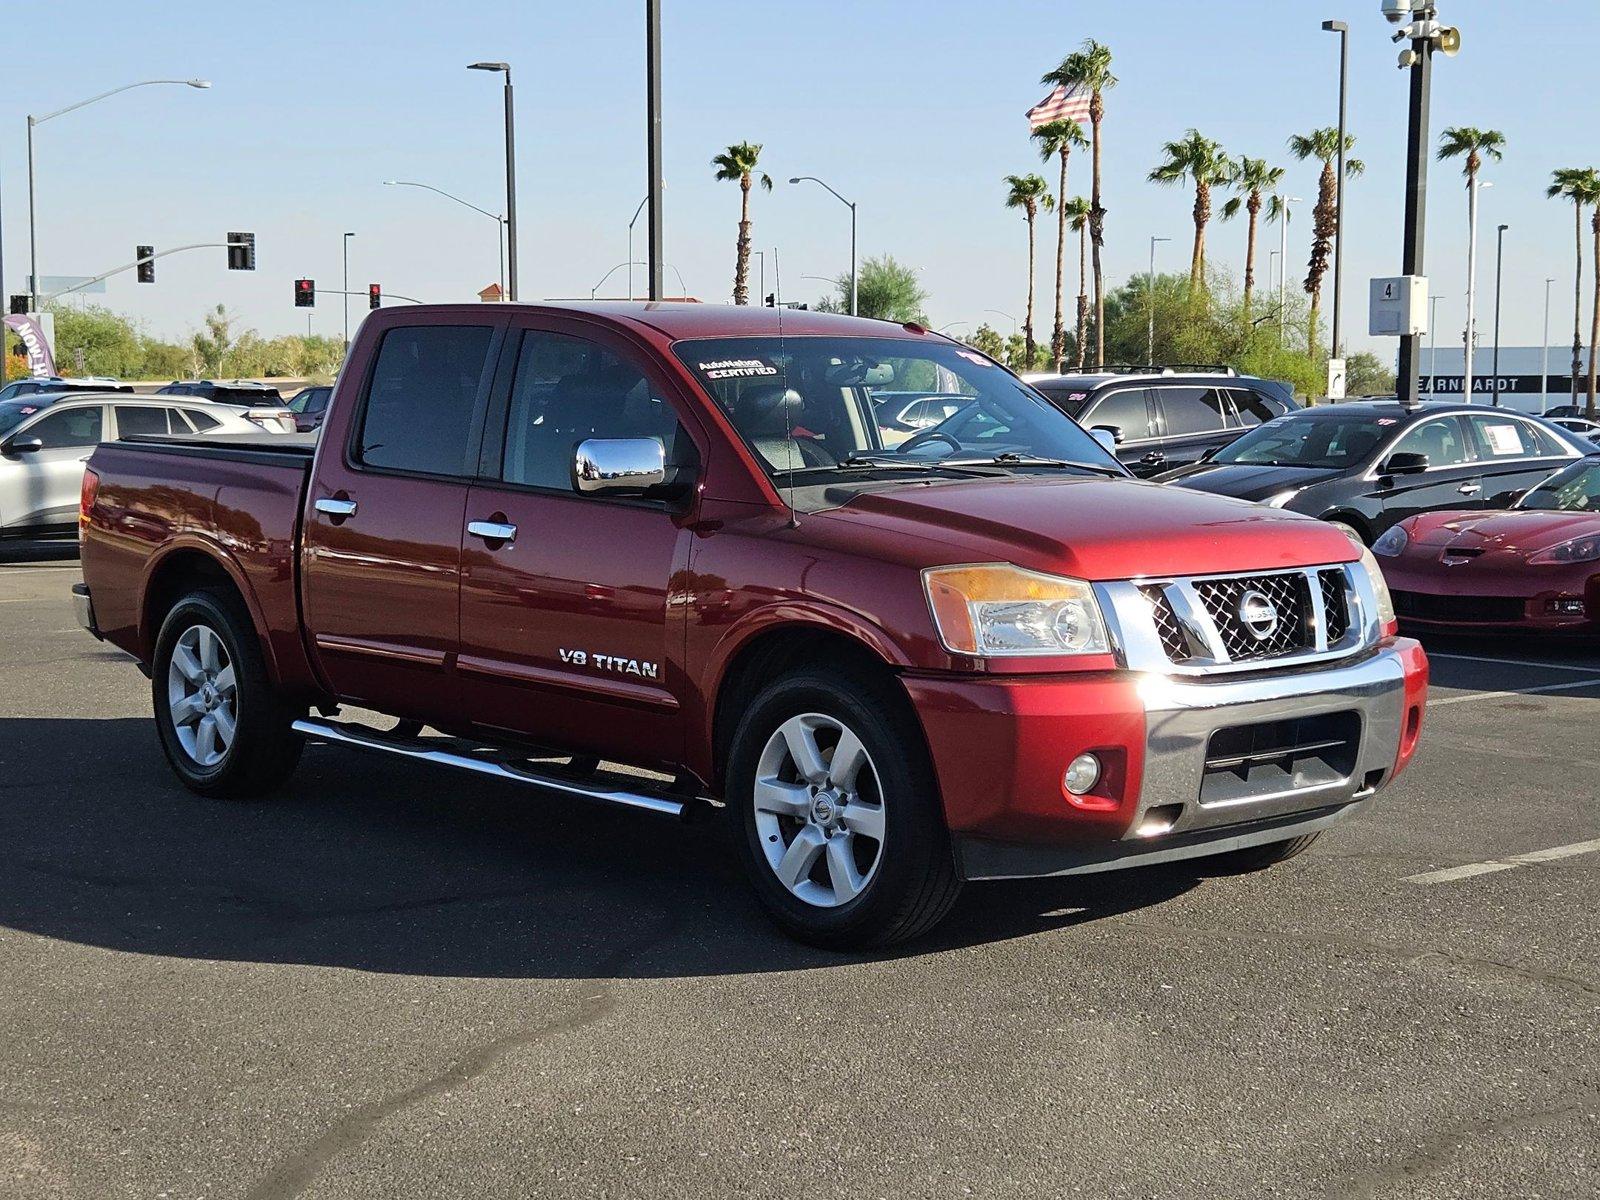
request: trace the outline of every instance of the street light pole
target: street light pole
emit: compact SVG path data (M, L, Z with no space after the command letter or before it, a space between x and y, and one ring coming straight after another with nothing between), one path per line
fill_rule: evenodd
M1409 98L1408 139L1402 273L1408 276L1421 275L1423 271L1428 159L1429 106L1431 93L1431 71L1434 42L1428 27L1437 14L1431 0L1413 4L1411 28L1423 34L1412 39L1409 60ZM1409 334L1401 337L1397 365L1399 399L1408 409L1420 403L1419 355L1421 335Z
M1493 380L1493 406L1498 407L1500 403L1500 379L1498 367L1499 359L1500 339L1501 287L1503 268L1503 237L1509 226L1501 222L1497 227L1497 238L1494 331L1494 342L1492 362Z
M469 202L458 196L428 184L412 181L384 180L385 186L411 186L431 191L492 219L497 223L497 247L500 257L500 268L499 281L504 296L506 286L504 233L505 219L502 215L493 213Z
M646 13L647 153L649 216L647 228L648 292L650 300L660 300L663 292L663 274L664 262L662 196L663 190L661 88L661 0L645 0Z
M508 266L508 299L515 301L518 297L518 258L515 169L514 102L510 65L504 62L479 62L469 65L469 69L503 73L505 157L506 161L506 226Z
M153 79L132 83L111 89L38 117L27 115L27 144L30 277L29 286L30 310L37 312L40 293L35 224L35 174L34 129L40 124L120 93L140 87L160 85L175 85L207 90L211 85L208 80Z
M1332 357L1341 358L1342 264L1342 247L1343 243L1346 134L1346 108L1348 65L1348 25L1345 21L1329 20L1322 23L1322 30L1338 33L1340 42L1339 98L1336 198L1336 222L1334 236L1335 257L1332 326Z
M1473 383L1474 375L1473 362L1476 339L1475 316L1475 301L1477 262L1477 222L1478 194L1480 189L1494 186L1489 182L1481 182L1475 176L1469 187L1469 252L1467 285L1464 372L1464 390L1467 402L1473 402L1474 390Z
M1155 247L1158 242L1170 241L1168 237L1151 236L1149 248L1149 267L1147 279L1147 305L1148 309L1146 365L1153 365L1154 313L1155 309L1154 286Z
M1437 305L1443 295L1430 295L1430 319L1429 323L1430 343L1429 395L1434 396L1437 392L1437 362L1436 358L1437 338Z
M342 239L343 261L343 330L344 347L347 352L349 343L349 284L348 253L349 239L356 235L352 232L345 232Z
M628 225L628 300L634 300L633 273L634 259L633 246L634 226L649 200L648 193L640 202Z
M1287 265L1287 229L1291 214L1291 204L1301 202L1299 197L1278 197L1280 204L1279 220L1280 226L1280 260L1278 289L1279 307L1280 347L1284 343L1286 332L1286 287Z
M1013 335L1015 335L1018 329L1018 322L1015 316L1002 310L988 308L983 311L990 313L994 313L1010 320L1013 326Z
M1555 278L1547 277L1545 281L1545 288L1543 330L1541 353L1540 398L1540 412L1542 416L1547 409L1548 389L1549 316L1550 310L1550 288Z
M857 227L857 207L855 203L846 199L824 181L814 176L790 177L789 183L796 184L805 181L816 182L849 208L851 225L851 272L850 311L851 315L858 315L858 304Z

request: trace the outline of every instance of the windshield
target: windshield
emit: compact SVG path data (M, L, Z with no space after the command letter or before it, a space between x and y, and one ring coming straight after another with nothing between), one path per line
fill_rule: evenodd
M1390 434L1390 419L1368 416L1328 417L1318 416L1290 416L1265 423L1231 443L1214 456L1213 462L1333 469L1341 469L1355 465L1369 457Z
M966 467L1037 469L1064 467L1121 475L1126 473L1085 431L1003 369L976 352L950 342L932 339L797 336L693 340L677 343L673 349L739 431L770 474L821 475L841 471L914 471L923 474ZM906 413L919 397L934 401L921 411Z
M1557 472L1529 491L1516 507L1522 509L1560 511L1600 512L1600 459L1588 458L1575 463Z
M16 399L0 401L0 435L5 435L49 404L41 404L35 397L22 397Z

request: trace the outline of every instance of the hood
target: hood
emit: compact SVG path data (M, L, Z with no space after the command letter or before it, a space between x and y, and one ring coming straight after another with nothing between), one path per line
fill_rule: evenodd
M899 487L857 495L844 506L813 518L847 525L858 538L871 538L873 553L919 558L924 565L1009 561L1026 568L1098 581L1165 575L1193 575L1280 569L1349 561L1358 556L1347 536L1321 521L1236 500L1131 480L1016 476L1005 480L957 481Z
M1302 488L1328 480L1342 473L1336 469L1310 467L1217 463L1200 463L1163 474L1158 480L1184 488L1260 502L1285 490Z
M1568 511L1532 510L1507 510L1487 513L1463 512L1439 512L1420 515L1408 523L1407 530L1414 544L1420 547L1455 547L1476 552L1508 551L1516 553L1531 553L1574 538L1600 533L1600 514Z

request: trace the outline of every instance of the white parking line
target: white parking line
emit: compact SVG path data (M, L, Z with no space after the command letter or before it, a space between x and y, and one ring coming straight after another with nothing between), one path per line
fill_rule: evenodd
M1445 659L1534 668L1593 674L1597 669L1595 665L1580 666L1568 664L1449 653L1430 651L1427 656L1431 659Z
M1478 692L1436 700L1429 699L1428 708L1435 708L1454 704L1498 698L1572 690L1590 687L1600 687L1600 674L1582 680L1517 689Z
M1514 869L1521 866L1540 864L1600 850L1600 838L1592 840L1508 856L1501 859L1471 864L1405 877L1400 881L1418 884L1431 884L1451 882L1481 875Z

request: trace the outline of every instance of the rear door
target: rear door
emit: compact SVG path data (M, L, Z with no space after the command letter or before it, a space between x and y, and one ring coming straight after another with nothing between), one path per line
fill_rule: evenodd
M452 668L459 641L458 615L461 545L468 481L475 472L494 358L503 335L504 317L487 317L475 325L443 313L387 328L365 364L349 364L364 375L360 394L315 461L303 534L302 585L305 622L323 678L338 697L397 715L433 722L454 715L457 699Z
M589 438L654 438L662 441L667 463L698 461L700 450L686 430L678 387L644 354L617 333L581 320L529 317L515 321L502 359L501 386L485 443L484 477L469 490L462 567L460 672L464 711L476 724L534 737L546 744L615 759L673 761L682 757L682 708L691 700L681 668L684 610L673 602L673 588L686 570L691 540L681 506L662 499L578 493L573 484L574 450Z
M1384 461L1399 453L1419 453L1428 455L1428 469L1417 474L1389 475L1383 472L1383 461L1375 468L1382 497L1382 527L1373 531L1375 535L1388 527L1418 513L1439 510L1473 510L1483 506L1483 490L1479 463L1472 457L1465 421L1458 416L1450 415L1425 420L1409 428L1386 453Z
M1151 389L1161 414L1162 448L1166 456L1168 469L1198 462L1210 451L1215 451L1235 437L1237 433L1229 429L1230 405L1220 389L1201 386L1159 386Z
M1534 486L1553 471L1568 464L1576 456L1551 433L1530 421L1501 411L1470 414L1465 418L1472 432L1472 442L1479 461L1485 508L1507 508L1519 494Z
M1108 429L1116 438L1115 455L1135 476L1148 477L1166 469L1168 464L1152 413L1148 390L1143 386L1110 387L1094 397L1076 419L1082 427L1092 432L1096 429Z
M0 521L8 531L23 528L54 532L74 527L85 463L104 433L104 412L101 404L71 403L49 409L44 415L10 433L13 438L39 438L43 445L39 450L13 455L0 461Z

